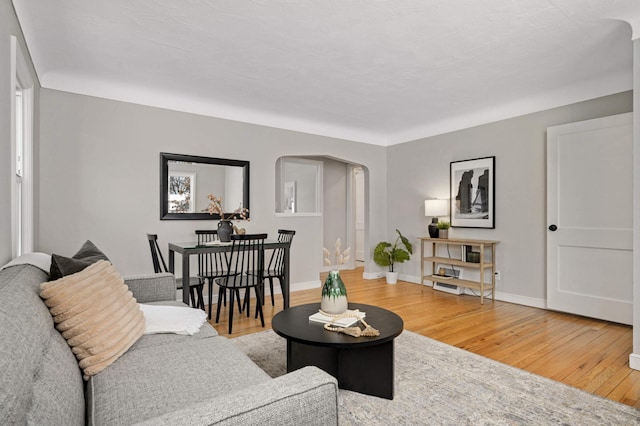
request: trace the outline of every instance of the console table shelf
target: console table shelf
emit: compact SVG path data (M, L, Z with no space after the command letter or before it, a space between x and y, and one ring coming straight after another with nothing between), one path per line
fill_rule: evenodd
M495 298L496 246L500 241L469 239L445 239L425 237L420 237L421 245L421 275L422 279L421 283L423 286L425 280L435 283L439 282L480 291L480 303L484 304L484 292L491 289L491 296L493 301ZM479 280L473 280L451 277L446 278L435 276L439 264L479 270ZM437 245L456 246L460 246L461 258L456 258L437 256ZM477 262L468 261L465 257L465 246L478 248L479 252L479 258ZM425 274L425 262L432 263L431 274ZM425 256L425 246L431 245L431 256ZM491 278L486 280L485 273L490 273Z

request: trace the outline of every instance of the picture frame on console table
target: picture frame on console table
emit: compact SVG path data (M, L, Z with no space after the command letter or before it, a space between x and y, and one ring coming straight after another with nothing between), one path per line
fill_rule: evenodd
M495 229L495 156L450 162L450 222L452 227Z

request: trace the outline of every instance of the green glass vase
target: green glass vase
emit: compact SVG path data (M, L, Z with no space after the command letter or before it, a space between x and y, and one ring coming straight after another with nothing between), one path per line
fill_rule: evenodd
M341 278L338 270L333 270L329 272L322 288L321 310L329 314L338 315L344 313L348 307L346 288Z

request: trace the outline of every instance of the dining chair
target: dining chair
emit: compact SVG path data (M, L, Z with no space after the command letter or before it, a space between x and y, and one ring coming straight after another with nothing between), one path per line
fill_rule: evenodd
M170 272L167 267L159 247L157 234L147 234L149 244L155 273ZM204 302L203 293L204 281L198 277L190 277L190 293L192 306L204 310ZM183 286L182 278L176 278L177 289L182 290Z
M272 304L274 307L274 286L273 284L274 278L277 278L282 289L282 284L285 278L285 258L284 260L285 252L285 248L278 248L273 250L267 267L264 272L264 278L269 280L270 291ZM297 231L278 229L278 241L288 243L290 247L294 235ZM264 304L264 297L263 302Z
M264 241L268 234L231 235L232 247L227 259L226 273L224 277L216 278L215 282L220 288L216 316L216 323L219 322L223 293L229 290L228 318L230 335L232 331L232 326L234 306L234 298L239 296L239 290L244 290L244 303L248 318L250 314L250 292L253 287L256 298L256 316L260 317L262 328L265 324L262 308L263 277L264 263ZM253 274L249 271L258 271Z
M208 319L212 318L213 285L216 278L224 277L226 275L227 259L227 252L217 252L215 253L202 253L198 254L198 276L208 284ZM217 230L195 230L198 245L205 245L212 242L219 241ZM239 297L239 290L235 290L238 297L238 306L241 312L242 310ZM226 290L222 296L222 302L226 307Z

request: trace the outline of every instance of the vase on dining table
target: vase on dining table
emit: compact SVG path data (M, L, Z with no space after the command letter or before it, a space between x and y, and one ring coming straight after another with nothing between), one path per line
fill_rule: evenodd
M338 270L331 270L326 279L322 288L321 310L329 314L336 315L344 313L348 307L347 295L346 288L341 278Z
M221 242L231 242L231 236L233 233L233 226L231 221L222 220L218 222L218 237Z

